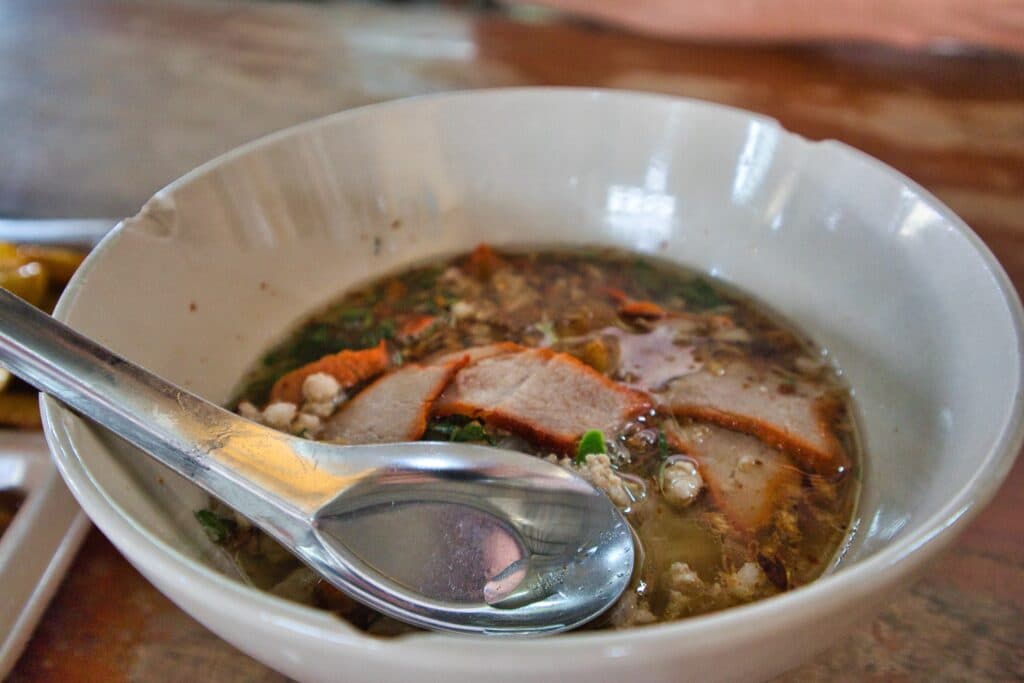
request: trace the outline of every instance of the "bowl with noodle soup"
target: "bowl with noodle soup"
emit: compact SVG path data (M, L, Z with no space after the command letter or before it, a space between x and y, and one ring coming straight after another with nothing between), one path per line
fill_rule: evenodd
M296 680L597 680L751 679L774 676L836 642L935 557L993 495L1021 445L1021 307L1005 274L977 236L934 197L899 173L839 142L805 140L763 116L703 102L636 93L566 89L514 89L424 97L348 111L278 133L214 160L160 191L91 254L57 306L57 317L179 385L274 428L341 443L447 439L516 449L572 470L605 492L626 514L643 555L633 583L616 606L577 632L537 639L466 638L416 631L376 614L320 581L234 512L48 399L43 421L60 469L84 509L135 566L182 608L238 648Z

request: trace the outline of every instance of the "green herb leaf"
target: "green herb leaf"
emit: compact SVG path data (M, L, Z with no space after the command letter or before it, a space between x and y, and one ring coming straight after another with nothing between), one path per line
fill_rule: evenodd
M461 426L452 418L433 420L429 425L424 435L427 440L452 440L453 433Z
M484 442L493 445L494 441L492 437L487 432L481 423L474 421L455 429L451 435L450 440L456 442Z
M379 344L381 340L394 338L396 332L394 323L390 320L385 320L380 323L374 328L363 335L362 342L365 347L371 348Z
M460 427L457 425L446 423L437 423L432 425L428 433L433 436L434 435L440 436L449 441L453 440L453 436Z
M490 445L496 443L494 438L479 421L472 421L463 424L458 416L446 419L436 420L429 425L425 436L429 439L435 439L439 438L454 442L484 442Z
M545 320L534 324L533 327L543 335L542 343L546 346L551 346L558 342L559 338L555 330L552 322Z
M368 308L357 307L351 308L343 309L337 313L340 320L349 322L356 321L365 321L366 317L369 312Z
M280 361L283 355L280 350L275 349L266 353L261 360L262 365L266 367L271 366Z
M208 509L195 511L195 517L203 528L210 540L216 543L221 544L225 543L234 533L237 527L236 523L233 520L220 517Z
M701 278L696 278L679 286L677 290L678 294L683 297L690 308L696 310L703 310L717 307L726 303L714 288L705 280Z
M663 289L664 282L665 278L653 264L645 259L641 258L637 258L629 264L629 279L644 292L645 297L652 296Z
M581 438L578 444L576 456L574 462L578 464L585 462L587 456L591 454L603 454L607 453L605 438L603 434L600 430L588 430Z
M658 432L657 444L660 459L666 459L669 454L669 447L666 435L663 429L659 427Z

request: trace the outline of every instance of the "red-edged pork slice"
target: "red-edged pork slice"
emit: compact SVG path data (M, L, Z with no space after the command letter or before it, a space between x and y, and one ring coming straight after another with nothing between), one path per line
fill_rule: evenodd
M408 364L376 380L341 408L326 424L322 435L324 439L353 444L376 443L387 443L418 440L424 433L432 406L455 374L467 362L464 358L437 365Z
M499 342L490 344L463 349L442 354L428 361L432 364L444 364L461 358L465 358L471 363L487 358L508 353L522 351L527 348L512 342Z
M435 406L435 413L441 415L459 414L481 419L490 424L514 432L545 446L566 453L571 451L582 434L591 428L611 433L630 418L651 408L648 396L611 380L569 355L546 349L530 349L482 358L460 370Z
M360 350L343 350L335 354L328 355L285 374L276 381L271 390L269 399L270 403L281 402L300 403L302 398L302 387L306 378L317 373L325 373L334 377L343 388L349 388L372 378L386 370L390 364L390 355L385 342L382 340L375 348Z
M695 418L747 433L790 452L807 468L824 474L834 472L845 464L842 449L832 429L832 421L839 403L807 383L788 384L746 363L734 362L720 375L707 371L693 373L671 381L664 392L657 397L663 408L677 416Z
M667 428L667 435L673 446L695 459L713 502L738 530L753 534L770 523L775 511L789 505L800 489L802 475L786 454L754 437L709 424L695 424L682 427Z
M692 346L678 346L674 341L678 333L677 326L670 324L663 324L646 333L631 333L616 327L609 327L601 330L600 335L615 338L618 344L618 376L625 378L630 385L641 389L656 390L675 378L700 370L702 366L695 358Z

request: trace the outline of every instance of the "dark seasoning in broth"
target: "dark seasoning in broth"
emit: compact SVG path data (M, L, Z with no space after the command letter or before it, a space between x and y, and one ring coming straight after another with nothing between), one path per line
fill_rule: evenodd
M342 297L269 352L245 380L236 409L246 417L308 437L346 442L428 439L487 443L525 451L579 472L622 508L641 541L643 561L633 587L595 627L619 628L687 617L765 598L810 582L826 569L848 530L857 489L858 450L848 392L820 349L758 306L689 271L649 258L612 250L496 252L483 244L470 254L388 275ZM319 579L242 518L215 503L196 514L209 535L229 551L245 576L261 589L333 611L374 634L396 634L408 628L355 603Z

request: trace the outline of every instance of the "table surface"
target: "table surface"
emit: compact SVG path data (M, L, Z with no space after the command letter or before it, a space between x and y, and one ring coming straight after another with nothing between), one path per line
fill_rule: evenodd
M129 216L159 187L212 156L269 131L342 109L390 98L444 90L532 84L631 88L702 98L763 112L809 138L837 138L875 155L915 179L962 215L998 256L1019 290L1024 282L1024 58L984 53L930 54L867 46L742 47L660 41L580 24L409 6L113 0L0 0L0 216ZM826 653L784 676L782 680L1019 680L1024 678L1024 465L1020 460L994 502L917 584L898 595L879 616ZM150 586L97 531L92 532L10 681L277 681L283 679L205 630Z

